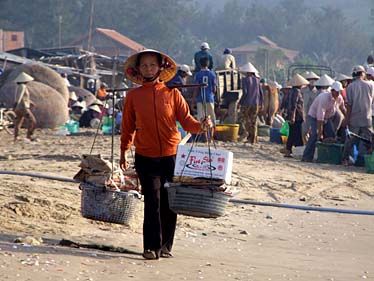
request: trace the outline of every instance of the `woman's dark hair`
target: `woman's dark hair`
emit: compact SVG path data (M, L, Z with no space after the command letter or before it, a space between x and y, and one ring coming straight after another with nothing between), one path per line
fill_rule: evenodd
M141 58L145 55L150 55L148 54L154 55L156 56L159 66L163 65L162 64L162 55L160 53L154 52L143 52L139 54L136 59L136 67L139 67L140 66L140 62Z

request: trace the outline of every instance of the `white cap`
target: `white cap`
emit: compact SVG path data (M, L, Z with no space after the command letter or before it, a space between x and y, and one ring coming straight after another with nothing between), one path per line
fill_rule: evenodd
M374 77L374 67L368 67L366 72L368 76L369 75L373 77Z
M331 86L332 89L338 92L343 90L343 87L341 83L342 82L336 81L335 80Z
M202 42L201 45L201 49L204 49L202 50L206 49L210 49L209 44L206 42Z
M352 79L352 77L350 77L341 73L338 73L338 74L335 78L336 81L342 81Z
M192 76L192 73L188 65L184 64L180 66L180 70L186 73L188 74L186 75Z
M357 65L353 67L352 72L352 73L365 72L366 72L364 67L361 65Z

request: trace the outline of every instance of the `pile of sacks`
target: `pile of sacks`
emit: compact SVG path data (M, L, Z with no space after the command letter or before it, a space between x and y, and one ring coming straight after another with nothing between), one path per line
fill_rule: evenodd
M135 190L139 192L140 190L140 186L138 178L136 173L134 169L129 169L124 172L116 165L114 164L112 169L112 164L108 161L103 159L99 153L95 155L83 155L82 158L83 158L79 166L81 168L79 172L74 176L74 179L80 182L88 183L98 187L104 187L110 190L123 191Z

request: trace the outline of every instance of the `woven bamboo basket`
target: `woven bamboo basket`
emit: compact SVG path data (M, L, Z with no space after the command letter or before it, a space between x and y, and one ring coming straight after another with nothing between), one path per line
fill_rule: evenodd
M129 225L135 213L139 199L140 198L136 192L127 192L107 190L105 187L99 187L85 183L80 183L80 189L82 190L81 197L81 213L83 217L90 219L118 224Z

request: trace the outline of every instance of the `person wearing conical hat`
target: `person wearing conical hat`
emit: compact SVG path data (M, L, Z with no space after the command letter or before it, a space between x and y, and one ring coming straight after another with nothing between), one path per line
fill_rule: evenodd
M334 79L332 79L329 75L325 74L324 74L316 81L315 85L317 88L318 89L326 90L327 89L334 83Z
M84 106L81 101L76 101L71 107L71 109L70 118L75 121L79 121L80 118L83 112Z
M257 118L260 110L263 106L263 91L257 69L249 62L248 63L240 67L239 71L243 73L242 82L242 87L243 93L239 101L240 112L239 113L239 122L241 126L241 131L243 131L240 137L240 140L246 138L246 142L249 142L250 144L254 144L258 142L257 137Z
M25 120L27 120L26 125L27 123L27 139L33 141L37 139L32 137L36 126L36 120L34 115L31 110L34 104L31 100L29 91L27 87L27 83L34 80L34 78L26 73L25 72L21 72L14 81L17 83L17 92L15 98L14 111L16 115L14 127L14 141L17 141L19 135L19 131L22 127Z
M128 156L132 144L135 144L135 168L139 178L144 198L143 245L143 258L148 259L157 259L161 257L167 258L172 257L172 249L176 225L177 215L169 209L167 190L164 185L166 181L171 182L173 178L177 148L181 138L177 125L177 120L184 130L196 134L202 133L213 126L209 116L201 121L196 120L190 113L188 105L178 89L170 89L164 84L173 78L176 72L176 64L170 57L156 50L146 49L131 56L124 62L124 72L127 79L142 86L135 89L128 91L124 103L121 124L120 167L124 170L129 168Z
M308 86L302 88L301 90L304 102L304 116L307 116L310 107L314 100L318 94L317 88L315 86L315 82L321 78L317 74L312 71L306 71L303 75L304 78L309 82ZM310 125L308 119L307 119L303 122L302 129L302 134L304 143L306 143L307 138L310 127Z
M108 105L108 101L106 101L104 106L104 102L97 98L93 100L92 100L87 107L88 109L90 106L97 105L100 109L100 115L97 117L101 120L104 117L108 116L108 109L105 106L107 106Z
M74 91L70 91L69 93L69 97L68 106L70 109L71 107L78 99L78 98L75 92Z
M292 157L292 146L303 146L302 131L302 124L304 120L304 110L303 99L301 91L301 88L309 84L309 81L299 74L295 74L290 81L289 84L292 88L286 102L286 113L287 111L286 119L289 124L289 134L286 145L286 149L284 152L284 157Z
M365 139L372 140L372 135L373 131L372 124L372 105L374 101L374 83L365 80L366 73L365 69L362 65L358 65L353 68L352 73L353 81L347 86L347 112L346 121L349 131L358 135ZM357 159L354 165L360 166L364 166L364 155L368 153L371 149L371 144L363 141L363 145L359 145L359 140L356 138L347 138L345 144L343 156L343 163L345 164L349 163L349 157L352 153L355 143L359 149Z
M100 120L101 112L101 110L99 106L95 104L96 105L90 105L87 109L87 110L83 112L83 113L79 119L79 126L81 127L85 127L90 128L91 126L91 120L96 119Z

